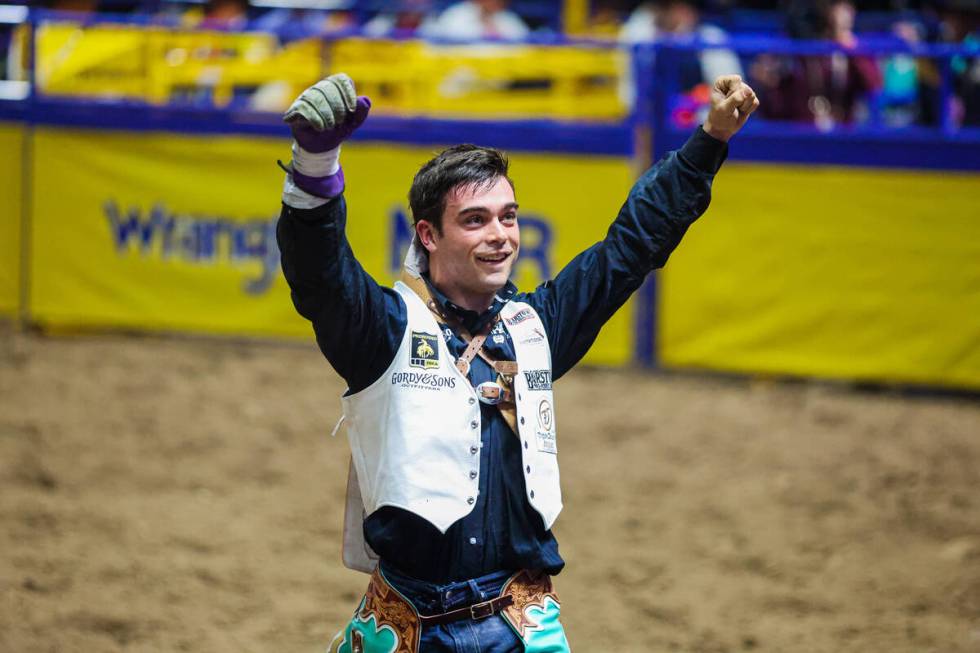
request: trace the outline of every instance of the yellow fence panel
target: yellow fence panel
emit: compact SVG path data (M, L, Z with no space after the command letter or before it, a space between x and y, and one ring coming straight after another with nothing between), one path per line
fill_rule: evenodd
M437 45L421 41L394 41L352 38L329 41L306 39L281 46L275 34L256 32L227 32L116 24L88 25L59 21L40 23L36 33L38 90L43 94L82 97L119 98L162 104L173 102L224 107L234 102L259 110L283 111L300 91L330 72L348 72L357 83L359 91L372 97L378 113L485 118L541 118L602 121L622 120L630 112L621 92L629 75L629 56L624 50L593 45L543 46L505 44Z
M70 22L45 22L38 26L36 34L38 91L44 94L83 97L119 98L163 104L173 101L188 102L221 107L229 105L239 94L249 97L253 108L282 111L297 94L322 77L321 41L309 39L280 46L275 35L261 32L226 32L181 30L133 25L104 24L88 26Z
M21 253L22 190L24 128L18 124L0 122L0 315L12 316L17 314L19 308Z
M625 118L629 110L620 93L628 76L629 56L622 50L597 46L544 46L495 44L473 45L437 45L419 41L382 41L354 38L330 43L327 50L331 70L348 72L357 81L359 92L372 96L379 112L449 117L517 118L544 117L555 119L613 121Z
M38 91L48 94L135 98L144 97L147 89L148 69L147 43L152 33L145 28L120 25L86 26L65 22L39 23L35 35L37 63L36 80Z
M280 268L274 232L283 175L273 162L288 155L288 141L277 139L89 131L44 127L36 131L31 310L34 320L51 327L117 327L255 335L310 336L309 324L295 314ZM528 154L513 156L513 174L522 207L523 255L517 266L518 286L528 290L556 273L559 266L602 237L631 184L631 168L627 158ZM414 172L436 149L356 142L344 148L343 161L348 182L349 236L363 266L381 282L391 283L410 239L406 195ZM594 363L617 364L629 361L633 347L632 311L629 307L608 324L588 360ZM608 192L584 194L568 192L568 179L586 179Z
M666 365L703 367L732 371L815 376L980 388L980 245L977 200L980 195L980 175L739 164L727 164L715 183L715 198L707 216L692 229L664 272L660 308L661 359Z

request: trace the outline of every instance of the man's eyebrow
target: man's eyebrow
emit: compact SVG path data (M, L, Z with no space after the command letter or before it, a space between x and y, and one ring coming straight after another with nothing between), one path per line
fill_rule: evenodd
M468 213L491 213L490 209L484 206L472 206L461 209L457 214L461 216ZM503 208L504 211L513 210L517 210L519 206L516 202L507 203Z

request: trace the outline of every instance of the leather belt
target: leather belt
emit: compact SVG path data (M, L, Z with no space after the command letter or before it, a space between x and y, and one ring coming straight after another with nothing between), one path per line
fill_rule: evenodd
M427 616L423 615L418 616L423 626L441 625L467 618L477 621L486 618L498 613L505 608L513 604L514 600L510 593L490 600L450 611L440 614Z
M527 617L527 611L533 606L542 611L546 610L547 602L552 601L558 606L558 600L554 592L549 575L537 570L521 570L508 579L497 598L436 615L420 616L412 603L391 586L382 574L380 567L376 567L373 573L363 600L346 632L350 632L351 644L360 642L360 648L364 651L364 634L356 627L354 622L366 623L370 620L374 621L376 630L383 627L391 630L397 639L395 645L390 649L392 653L420 653L420 635L425 626L435 625L463 619L482 620L497 614L509 624L522 640L527 641L530 630L539 629L539 625ZM343 637L337 637L331 646L330 653L337 653L341 644L347 642Z

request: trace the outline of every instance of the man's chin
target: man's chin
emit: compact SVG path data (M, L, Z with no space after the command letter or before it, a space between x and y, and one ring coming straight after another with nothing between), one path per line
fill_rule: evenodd
M486 287L496 293L506 286L506 285L509 280L509 269L506 273L494 274L486 279Z
M508 276L499 275L491 275L480 280L478 293L482 295L493 295L498 293L508 282Z

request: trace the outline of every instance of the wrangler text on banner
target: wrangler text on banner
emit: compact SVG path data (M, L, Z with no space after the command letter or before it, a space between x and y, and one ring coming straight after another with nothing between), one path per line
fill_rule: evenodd
M294 313L280 269L275 232L283 174L274 161L289 155L287 139L234 136L197 136L155 133L104 132L44 127L37 130L33 197L32 318L41 323L61 327L121 327L253 335L308 336L311 327ZM521 208L522 250L514 275L519 288L529 290L556 274L574 255L602 238L632 182L629 158L515 153L512 171ZM359 260L380 283L390 284L395 278L411 236L406 194L414 173L438 148L355 142L344 149L349 217L347 232ZM628 306L607 324L587 360L604 365L629 362L633 348L632 306ZM569 180L583 180L605 191L601 193L573 192ZM55 191L45 184L70 178Z

